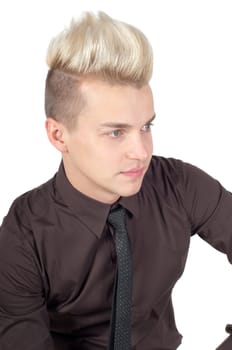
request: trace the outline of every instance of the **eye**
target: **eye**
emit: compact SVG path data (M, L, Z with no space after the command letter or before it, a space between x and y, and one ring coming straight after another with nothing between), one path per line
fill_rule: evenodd
M112 138L117 138L123 134L123 131L119 129L118 129L111 131L108 135Z
M153 126L153 123L150 122L150 123L145 124L142 129L142 131L146 132L150 131L152 126Z

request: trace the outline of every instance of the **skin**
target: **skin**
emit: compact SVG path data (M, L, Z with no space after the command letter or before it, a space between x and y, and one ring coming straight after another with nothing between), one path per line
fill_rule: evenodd
M110 85L105 82L97 80L87 80L82 83L81 89L87 103L85 107L78 116L76 126L70 131L61 123L51 118L47 118L46 125L47 134L50 141L61 153L67 178L76 189L89 197L101 202L111 204L117 201L120 196L130 196L136 194L140 188L151 159L153 150L151 128L151 122L155 114L151 89L148 84L140 88L126 85ZM134 168L143 170L127 172Z

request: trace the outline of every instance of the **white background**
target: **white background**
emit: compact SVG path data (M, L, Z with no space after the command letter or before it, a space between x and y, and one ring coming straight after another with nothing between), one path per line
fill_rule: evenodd
M13 199L17 196L49 179L56 171L61 157L47 140L44 127L45 116L43 106L44 85L47 69L45 61L46 51L50 39L67 25L72 17L76 17L84 10L103 10L112 16L138 26L150 38L154 51L154 73L152 81L157 117L154 129L154 153L166 156L171 156L195 164L219 180L228 190L232 191L231 137L232 97L232 2L224 0L204 0L184 1L177 0L107 1L58 1L48 0L44 2L28 0L8 0L0 3L0 89L1 97L0 112L1 124L0 151L1 161L0 184L0 221L6 213ZM174 291L174 301L177 325L184 338L180 350L200 350L215 349L226 336L224 329L225 324L232 321L232 271L226 257L209 246L198 237L193 237L185 272Z

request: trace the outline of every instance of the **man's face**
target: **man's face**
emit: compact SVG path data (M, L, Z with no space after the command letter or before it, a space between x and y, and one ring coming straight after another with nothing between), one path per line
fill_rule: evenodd
M152 156L152 137L150 127L150 123L154 116L154 110L152 93L150 87L147 85L141 88L123 85L110 85L104 82L95 80L83 82L82 91L86 100L86 106L77 118L77 124L74 130L69 131L65 128L64 139L66 150L63 154L64 165L67 177L73 186L78 190L88 196L101 202L108 203L113 203L121 196L130 196L136 194L139 190L141 186L143 178L148 167Z

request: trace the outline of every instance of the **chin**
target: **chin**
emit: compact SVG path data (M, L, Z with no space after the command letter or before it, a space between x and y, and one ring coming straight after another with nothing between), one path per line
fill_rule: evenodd
M141 188L141 185L137 186L133 187L135 188L127 188L123 191L120 191L119 195L122 197L127 197L132 196L138 193Z

